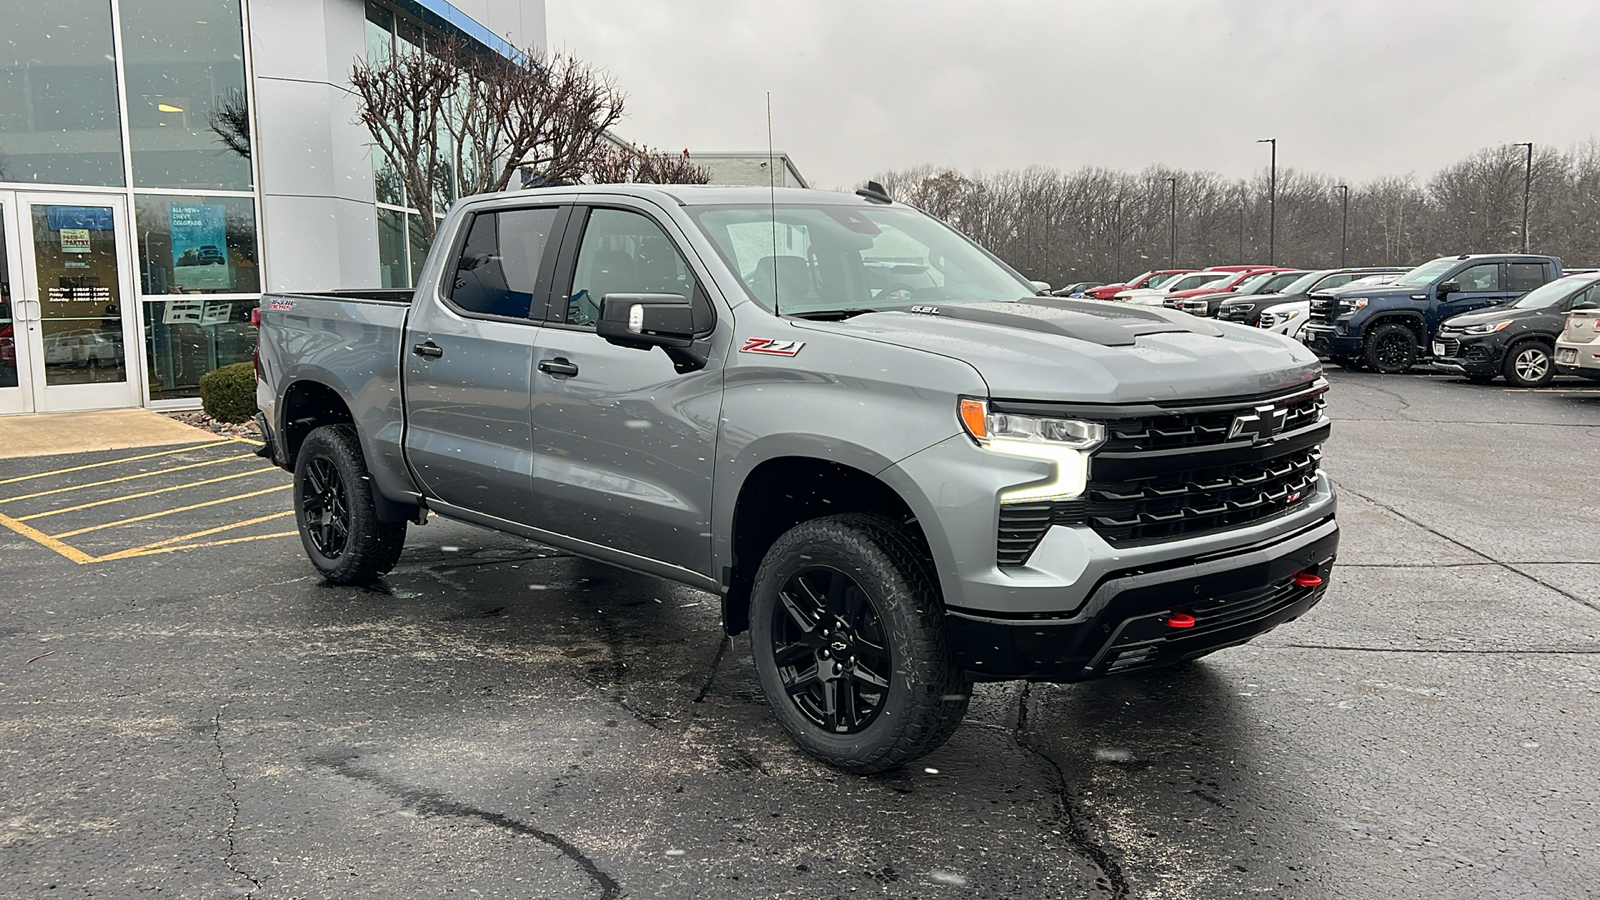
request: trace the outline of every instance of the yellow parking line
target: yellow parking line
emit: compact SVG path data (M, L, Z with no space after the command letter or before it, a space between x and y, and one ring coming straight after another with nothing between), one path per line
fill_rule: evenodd
M93 559L92 561L99 562L133 557L147 554L151 551L197 538L203 537L229 530L294 515L293 509L244 521L179 536L159 541L139 547L113 553Z
M241 454L236 456L225 457L205 462L167 468L150 472L110 479L104 481L72 486L1 499L0 503L7 503L60 493L117 483L179 471L213 465L234 460L253 458L255 454Z
M52 550L79 564L95 562L95 558L50 536L38 531L15 519L0 514L0 523L11 530Z
M28 522L41 518L95 507L123 501L142 498L200 486L208 485L258 474L274 471L274 467L265 467L222 477L165 488L106 499L64 508L51 510L26 516L19 517L18 521Z
M265 490L198 503L183 507L132 517L97 525L87 527L51 536L56 539L63 539L90 532L157 518L239 500L247 499L282 490L288 489L291 485L279 485Z
M298 531L289 531L263 535L258 535L207 542L164 547L120 554L115 557L120 559L140 557L191 549L220 546L262 540L293 536L297 535ZM114 557L102 557L94 560L96 562Z
M175 449L68 468L54 470L0 480L1 485L49 476L69 473L106 466L176 454L188 451L220 446L231 442L230 439L213 443L185 445Z

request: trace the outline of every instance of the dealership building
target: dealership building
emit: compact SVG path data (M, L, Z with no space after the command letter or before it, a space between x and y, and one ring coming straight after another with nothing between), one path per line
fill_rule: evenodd
M0 414L146 406L159 409L194 405L200 376L218 366L250 358L255 338L248 318L262 292L367 286L409 287L423 257L419 223L360 123L348 76L354 63L452 34L496 52L546 44L543 0L164 0L51 0L39 3L7 2L0 9Z

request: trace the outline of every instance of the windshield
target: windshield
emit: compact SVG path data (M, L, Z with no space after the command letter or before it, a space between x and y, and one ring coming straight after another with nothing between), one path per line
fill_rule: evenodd
M905 207L866 207L820 204L811 206L779 205L775 211L767 205L691 207L691 214L758 303L767 309L788 313L892 308L918 302L966 302L1013 301L1033 295L1033 288L948 226L918 211Z
M1280 293L1288 294L1305 293L1324 276L1329 273L1322 271L1307 273L1298 277L1289 284L1278 289Z
M1170 292L1174 292L1188 290L1226 281L1228 276L1213 272L1209 273L1200 273L1184 276L1173 282L1166 289Z
M1145 288L1155 288L1160 287L1173 279L1185 273L1178 272L1170 273L1157 274L1153 276L1141 286Z
M1557 305L1579 287L1595 280L1592 274L1567 276L1545 284L1529 292L1510 304L1506 308L1527 309L1544 309Z
M1459 261L1456 257L1446 257L1433 260L1423 264L1409 271L1392 283L1398 287L1407 287L1422 286L1430 284Z
M1238 285L1237 292L1244 294L1254 293L1257 289L1278 278L1282 278L1284 273L1267 272L1248 277Z

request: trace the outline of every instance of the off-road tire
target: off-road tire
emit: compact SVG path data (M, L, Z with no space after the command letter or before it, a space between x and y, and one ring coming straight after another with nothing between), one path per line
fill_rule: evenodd
M1363 360L1368 367L1381 374L1404 374L1416 363L1418 353L1415 333L1406 325L1396 322L1377 325L1366 337Z
M297 527L306 553L314 566L330 583L345 585L366 583L392 569L402 553L407 522L385 523L378 519L373 500L372 487L355 428L343 424L318 427L306 437L295 460L293 493Z
M1555 374L1555 365L1551 346L1537 340L1525 340L1510 348L1505 357L1502 372L1507 382L1515 386L1525 388L1541 387L1550 383Z
M953 662L944 624L944 608L926 553L895 522L877 515L847 514L804 521L779 537L767 552L754 578L750 632L756 672L765 696L778 721L800 747L815 758L851 773L870 774L891 770L931 752L945 742L961 722L970 700L971 680ZM836 733L810 717L785 688L785 671L800 685L803 664L780 666L777 658L780 629L795 627L796 621L779 595L793 580L821 571L844 574L869 601L888 653L888 683L874 717L854 733ZM814 629L820 631L824 622L819 616Z

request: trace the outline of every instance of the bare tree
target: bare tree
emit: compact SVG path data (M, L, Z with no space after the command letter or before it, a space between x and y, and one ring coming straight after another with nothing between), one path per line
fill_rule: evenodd
M571 182L583 176L605 133L622 116L624 96L608 76L567 54L542 57L533 49L508 57L490 53L473 43L448 36L430 42L426 52L400 52L385 59L357 62L350 77L360 101L358 118L372 133L377 147L391 163L411 205L417 209L426 241L432 241L436 227L435 213L456 195L504 190L520 175L522 186Z
M250 138L251 134L251 122L248 108L243 91L238 88L230 88L216 99L215 108L208 114L208 125L225 149L247 159L251 156Z
M664 151L654 151L646 146L635 148L617 144L598 148L589 163L586 181L597 184L625 183L688 184L708 184L711 178L709 170L692 162L688 149L676 154Z

